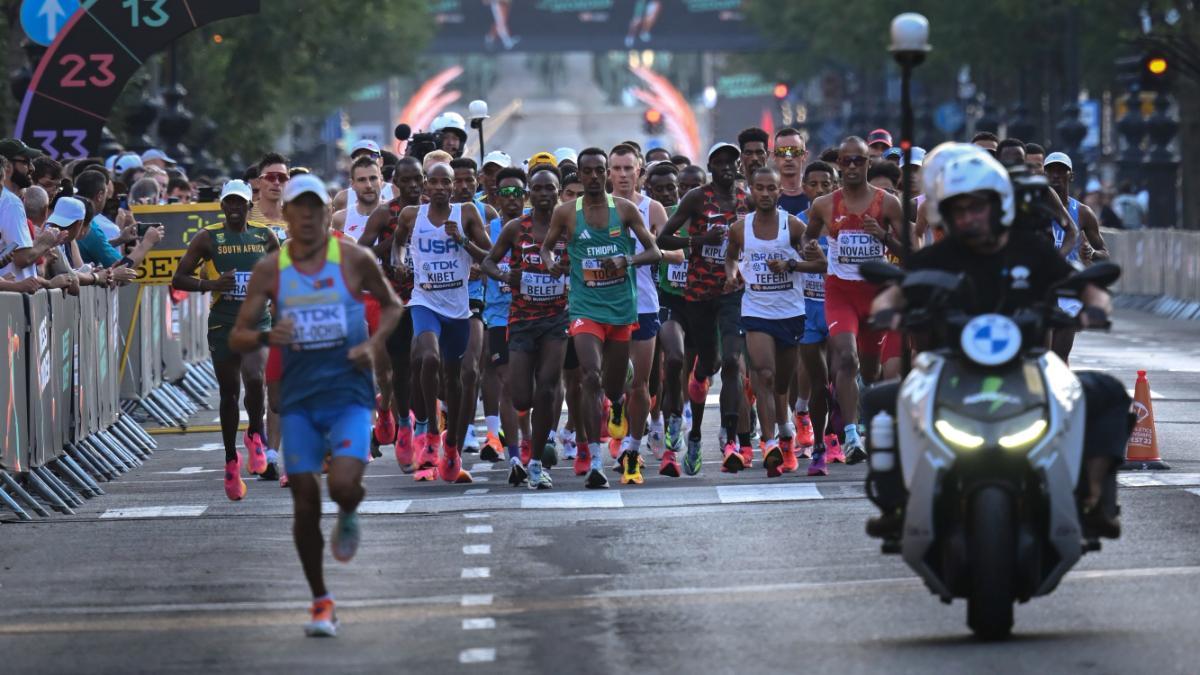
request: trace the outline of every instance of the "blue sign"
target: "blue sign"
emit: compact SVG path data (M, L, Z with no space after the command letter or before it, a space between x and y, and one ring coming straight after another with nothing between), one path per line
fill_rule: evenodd
M1086 135L1081 142L1081 149L1089 150L1098 148L1100 144L1101 127L1102 123L1100 101L1090 99L1079 103L1080 113L1080 121L1087 129Z
M78 0L23 0L20 13L21 24L27 36L34 42L48 47L52 44L67 21L80 7Z
M944 133L950 135L954 134L960 130L965 125L966 117L962 106L956 102L947 102L937 107L934 116L934 123L937 128Z

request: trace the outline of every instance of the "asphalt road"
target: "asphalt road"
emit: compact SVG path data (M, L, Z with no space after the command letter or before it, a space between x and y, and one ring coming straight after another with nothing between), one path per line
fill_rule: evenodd
M327 581L338 602L342 631L335 641L303 638L308 595L290 539L290 495L274 483L250 482L246 500L231 504L223 495L216 433L159 436L160 449L144 466L107 485L108 495L87 502L76 516L0 525L0 673L331 673L434 672L575 673L970 672L1200 673L1200 457L1197 373L1200 369L1200 325L1124 312L1112 334L1087 334L1078 341L1072 366L1108 370L1132 387L1138 368L1149 370L1161 448L1172 472L1123 477L1124 536L1085 558L1055 593L1017 608L1015 637L1004 643L978 643L966 632L964 604L941 605L896 556L883 556L862 525L874 511L862 492L863 467L834 466L828 478L793 476L768 481L760 468L733 476L718 473L714 413L706 421L706 469L700 477L667 479L648 471L646 485L590 492L568 470L555 469L556 490L537 494L508 487L500 467L477 466L475 485L416 484L386 456L367 470L363 544L356 559L345 566L327 557Z

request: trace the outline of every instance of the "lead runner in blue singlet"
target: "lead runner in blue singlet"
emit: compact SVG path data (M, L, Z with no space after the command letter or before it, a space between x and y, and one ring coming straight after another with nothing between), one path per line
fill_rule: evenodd
M322 559L323 541L320 529L321 499L318 477L326 452L333 453L328 474L329 497L339 505L338 521L333 530L332 553L337 560L348 563L360 542L356 510L365 494L361 481L368 458L374 395L371 355L380 352L404 311L370 251L330 236L330 198L324 184L313 175L300 175L288 182L283 195L283 214L288 223L289 240L278 252L267 255L255 266L248 284L246 297L230 337L231 350L248 353L268 344L282 350L282 427L287 451L284 457L294 501L294 540L313 596L312 619L305 627L307 635L336 635L337 623L333 600L324 585ZM379 330L368 339L363 300L364 290L381 303ZM270 300L276 308L278 320L270 331L259 331L256 323Z

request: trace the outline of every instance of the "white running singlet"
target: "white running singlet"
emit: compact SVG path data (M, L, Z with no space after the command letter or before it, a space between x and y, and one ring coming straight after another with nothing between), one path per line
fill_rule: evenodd
M654 270L652 265L643 265L636 268L635 285L638 293L637 306L637 314L658 313L659 309L658 293L654 278ZM637 206L646 227L650 229L650 217L649 213L652 199L643 194ZM638 238L634 235L635 255L645 250Z
M744 222L744 245L739 262L739 270L745 282L745 289L742 300L742 316L768 319L785 319L805 315L802 275L798 272L775 273L769 268L768 261L777 260L803 261L800 254L791 244L788 223L789 214L782 209L777 209L778 217L777 233L774 239L765 240L757 238L754 232L755 212L747 213Z
M414 286L409 306L422 306L447 318L456 319L467 319L471 316L467 284L472 258L465 248L448 237L443 226L434 226L428 219L429 204L423 204L419 208L414 224L410 246L414 276ZM461 232L465 229L461 217L462 204L452 204L448 219L458 224Z

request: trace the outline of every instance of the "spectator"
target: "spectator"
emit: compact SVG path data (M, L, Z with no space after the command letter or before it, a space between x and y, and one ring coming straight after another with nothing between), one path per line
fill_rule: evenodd
M145 177L153 178L158 183L160 196L166 194L169 181L169 177L166 171L156 166L147 166L145 173Z
M116 177L116 181L127 187L132 185L142 178L146 176L146 169L140 166L132 167L122 172Z
M66 276L69 284L62 286L73 292L77 292L77 286L98 285L102 286L123 285L132 281L136 276L136 271L129 267L93 270L91 265L85 265L82 261L76 240L83 229L84 223L89 222L94 212L89 202L71 197L62 197L55 205L54 212L47 221L47 228L55 228L67 234L67 241L48 257L46 268L47 276L53 278L50 285L54 285L56 280Z
M122 257L109 240L104 232L97 224L107 199L108 177L98 171L89 171L80 175L76 183L76 191L80 198L90 201L96 215L80 234L78 241L80 253L85 263L91 263L104 267L124 266L137 267L161 238L163 233L161 228L151 228L128 256ZM132 231L132 242L137 240L137 226L130 215L129 223L121 232L123 238Z
M193 202L193 188L186 178L178 177L170 180L167 186L167 203L189 204Z
M31 162L42 155L41 152L27 146L20 140L13 138L0 139L0 153L10 162L10 170L3 183L4 187L17 194L22 190L32 185L32 179L30 178Z
M160 150L152 148L143 153L140 157L142 163L148 170L152 167L160 169L164 171L169 168L175 165L175 161Z
M45 253L66 238L56 233L44 233L35 240L32 236L22 199L7 186L12 185L13 164L4 154L0 152L0 173L3 177L4 186L0 195L0 258L4 263L0 268L0 277L10 278L16 281L38 276L37 262Z
M161 195L160 184L155 178L149 177L149 171L147 177L140 179L131 187L128 200L131 205L158 205L161 201Z
M1112 203L1112 208L1121 222L1121 227L1125 229L1140 229L1146 225L1146 211L1142 206L1131 182L1124 181L1119 184L1118 193Z
M44 156L38 158L33 161L31 178L33 183L44 190L50 203L53 203L61 188L64 174L62 165L53 159Z

